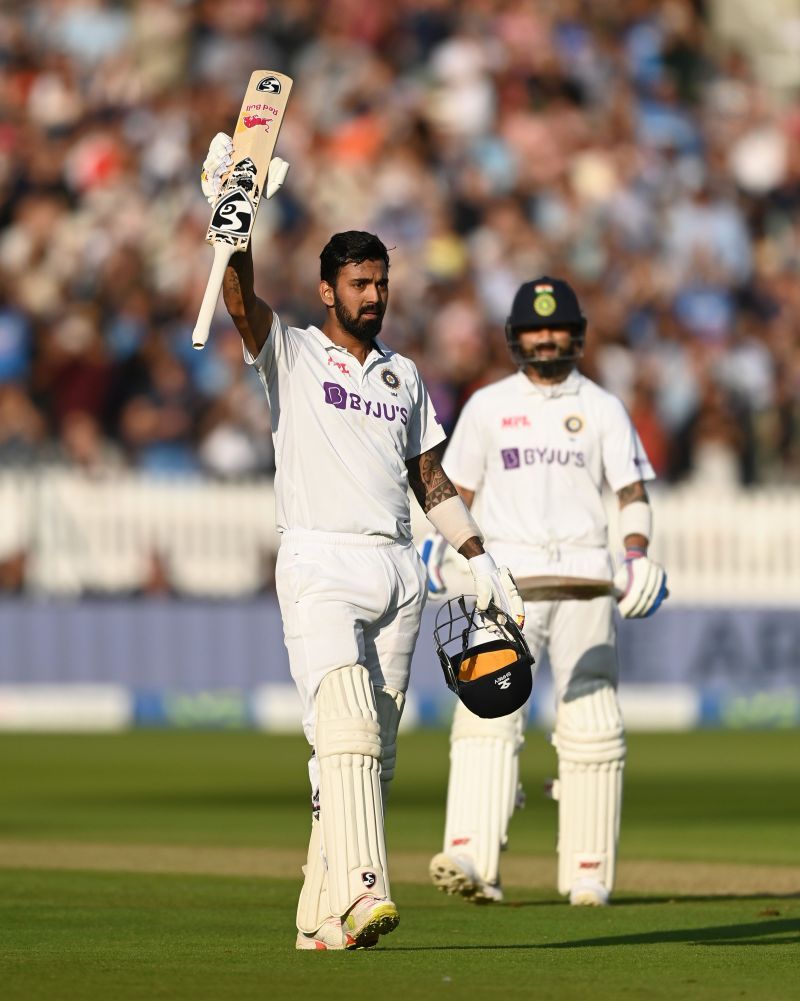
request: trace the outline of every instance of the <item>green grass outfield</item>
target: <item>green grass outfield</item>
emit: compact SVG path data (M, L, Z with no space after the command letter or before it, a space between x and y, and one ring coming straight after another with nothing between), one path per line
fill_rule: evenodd
M632 734L629 743L618 889L613 906L602 910L568 908L553 890L556 807L538 792L554 767L554 755L541 734L532 730L521 762L529 804L512 820L510 849L503 865L508 902L480 909L436 893L426 882L426 860L440 846L447 761L446 733L426 730L401 735L397 777L388 818L388 845L401 926L374 951L351 953L297 953L293 947L294 910L308 825L305 745L300 738L248 733L136 731L117 735L0 735L0 997L5 1001L139 999L403 998L670 999L793 999L800 997L800 731Z

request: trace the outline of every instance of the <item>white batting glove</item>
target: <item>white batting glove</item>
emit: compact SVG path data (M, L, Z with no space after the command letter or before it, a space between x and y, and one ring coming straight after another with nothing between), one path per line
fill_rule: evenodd
M618 599L619 613L625 618L633 618L648 617L656 611L668 595L665 570L640 550L634 549L626 551L624 563L614 576L614 584L621 595Z
M233 165L233 141L227 134L220 132L212 139L201 173L201 187L206 198L213 206L219 197L225 180ZM267 199L271 198L283 185L289 169L289 163L276 156L269 163L265 193Z
M274 157L270 162L268 170L267 184L265 194L267 199L271 198L280 189L284 182L289 169L289 163L278 157Z
M478 612L485 611L491 602L502 612L509 616L521 629L524 624L525 616L524 604L510 571L505 567L498 568L490 554L484 553L467 560L475 582L477 600L476 605Z
M233 141L227 134L220 132L215 135L210 144L207 156L203 164L201 175L201 184L202 190L209 203L214 204L219 196L223 183L224 178L232 166Z
M446 588L442 573L442 567L449 544L440 533L431 533L424 538L420 551L420 555L426 567L428 575L428 589L431 594L441 594Z

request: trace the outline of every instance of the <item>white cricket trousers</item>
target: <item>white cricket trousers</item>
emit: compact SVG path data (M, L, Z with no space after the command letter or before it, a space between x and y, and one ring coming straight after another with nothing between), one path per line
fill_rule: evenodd
M311 746L315 744L315 699L320 683L329 672L359 663L368 669L372 685L388 687L404 693L408 687L410 664L427 595L426 570L412 542L396 542L385 537L292 530L283 533L276 564L276 584L291 672L302 701L304 733Z

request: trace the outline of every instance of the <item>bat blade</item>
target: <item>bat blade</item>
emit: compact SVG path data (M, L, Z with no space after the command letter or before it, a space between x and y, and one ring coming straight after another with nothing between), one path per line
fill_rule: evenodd
M521 578L517 579L517 587L524 600L533 601L558 600L589 600L602 596L619 597L619 593L612 580L570 577L553 575L548 575Z
M214 207L205 239L214 247L214 262L192 338L192 345L199 350L205 345L227 265L232 254L247 249L252 232L259 204L267 183L268 171L280 130L293 81L286 75L268 70L256 70L251 75L233 133L233 166L225 179Z

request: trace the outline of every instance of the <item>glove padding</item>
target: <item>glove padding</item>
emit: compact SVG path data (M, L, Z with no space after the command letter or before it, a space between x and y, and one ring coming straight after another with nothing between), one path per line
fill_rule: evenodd
M477 600L476 605L478 611L485 611L492 602L500 611L512 618L521 629L524 625L525 617L524 603L510 572L506 567L498 568L490 554L485 553L467 560L475 582Z
M614 583L621 596L618 600L619 613L625 618L648 617L655 613L668 594L665 571L661 566L650 559L646 554L636 551L627 551L624 563L614 576Z
M233 165L233 141L227 134L220 132L212 140L201 173L201 185L203 193L211 205L215 204L221 192L226 179ZM281 187L286 177L289 167L287 162L278 157L274 157L269 164L265 194L267 199L271 198Z
M420 550L420 554L428 574L428 591L432 594L439 594L447 589L442 574L442 568L447 550L449 544L439 532L427 535L424 539Z

